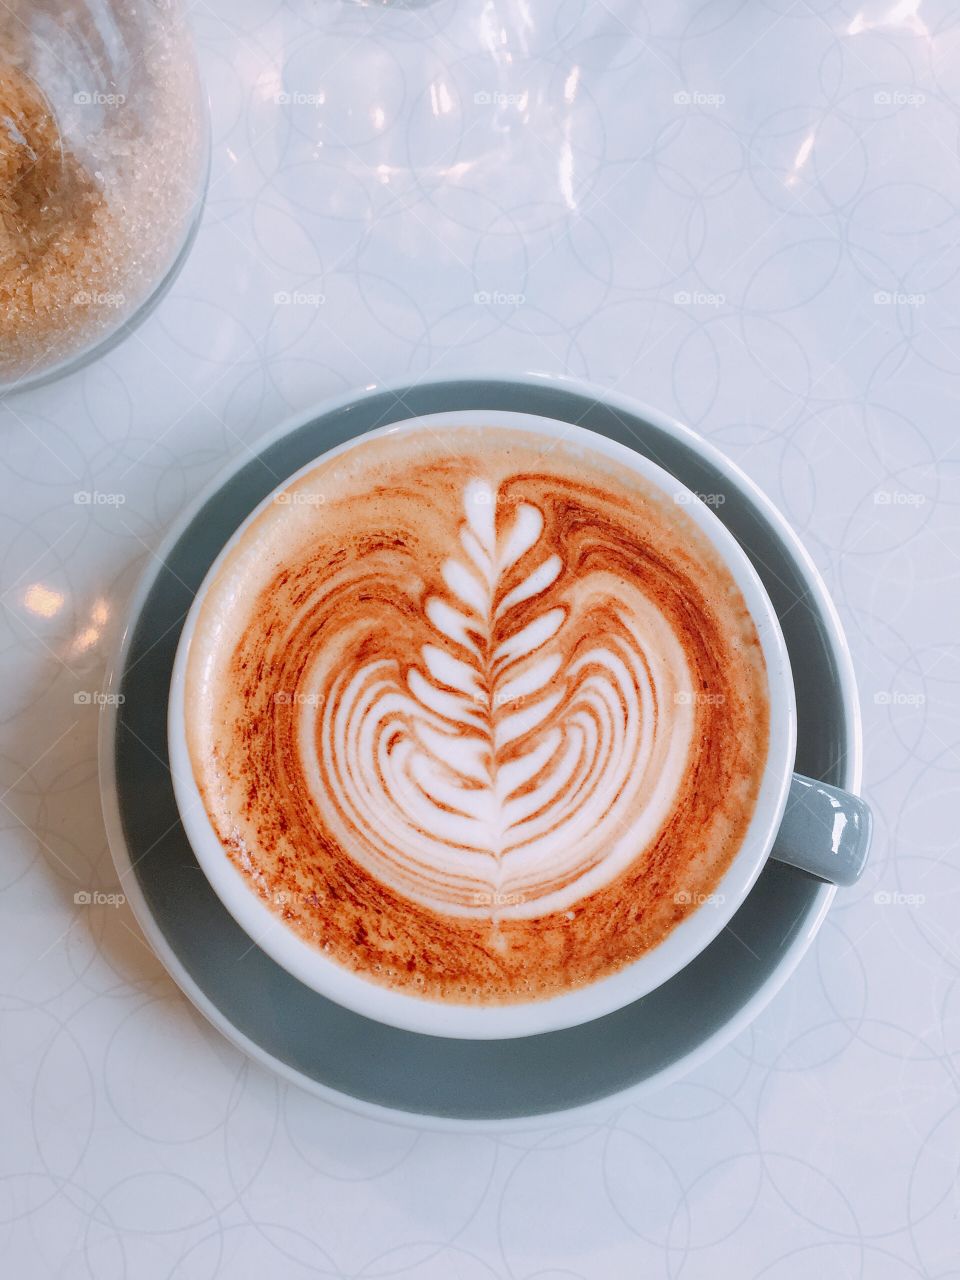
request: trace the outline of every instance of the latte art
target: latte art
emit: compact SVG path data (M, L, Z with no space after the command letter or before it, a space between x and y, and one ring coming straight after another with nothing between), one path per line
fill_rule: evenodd
M186 692L188 741L195 779L226 856L287 924L339 962L379 982L437 999L503 1002L559 993L617 970L655 944L714 887L743 841L766 762L768 726L766 673L755 627L728 569L689 516L646 481L599 454L569 453L519 431L462 429L447 450L427 431L366 440L302 476L243 532L207 592L190 648Z
M464 487L458 551L441 565L444 593L425 597L419 625L424 640L413 656L386 640L366 663L350 660L362 648L348 618L339 637L335 622L302 681L309 695L300 714L299 743L311 794L324 799L339 841L374 876L429 908L460 914L528 917L566 908L617 873L656 832L675 794L687 760L693 719L689 705L673 705L691 681L681 645L641 589L615 581L601 567L564 590L562 557L542 547L544 517L538 506L520 501L509 523L496 524L496 494L483 479L473 479Z

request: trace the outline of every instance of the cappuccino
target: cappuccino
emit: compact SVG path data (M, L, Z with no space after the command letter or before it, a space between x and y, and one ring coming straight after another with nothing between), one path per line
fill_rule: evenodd
M613 973L657 945L685 915L707 902L744 840L764 774L770 733L767 673L754 621L727 565L681 503L607 455L528 431L470 427L443 432L414 430L367 439L307 471L268 504L233 545L206 591L189 649L184 708L191 767L204 805L227 858L282 922L336 963L401 992L449 1002L505 1004L558 995Z

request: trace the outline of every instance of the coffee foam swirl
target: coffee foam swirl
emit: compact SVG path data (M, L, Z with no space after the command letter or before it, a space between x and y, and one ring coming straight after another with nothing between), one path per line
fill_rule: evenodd
M716 882L740 845L757 794L767 749L766 674L753 623L729 572L689 517L645 481L589 454L542 453L539 440L516 432L462 432L454 454L421 433L364 442L300 479L252 524L229 554L208 591L191 646L187 686L188 737L195 777L224 849L254 888L300 934L367 976L438 998L506 1001L562 991L612 971L654 945Z
M526 917L568 908L619 872L656 832L673 798L687 762L692 726L690 706L673 704L690 679L682 647L653 603L637 587L616 582L600 568L565 588L562 556L542 546L544 516L536 504L518 502L510 520L496 520L498 496L486 480L474 478L464 488L459 554L442 562L443 595L428 595L423 602L419 651L411 655L387 635L372 657L347 620L342 638L331 634L302 679L298 740L308 788L326 809L340 842L375 876L427 907L458 913Z

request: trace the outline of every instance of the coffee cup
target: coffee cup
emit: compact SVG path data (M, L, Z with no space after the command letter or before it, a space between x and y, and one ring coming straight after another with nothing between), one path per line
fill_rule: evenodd
M335 448L284 482L235 532L204 579L182 631L169 697L169 758L183 828L213 889L255 944L305 984L358 1013L413 1032L467 1038L499 1038L550 1032L608 1014L668 981L727 927L770 856L838 884L852 883L862 870L870 835L870 813L859 798L795 774L796 706L788 655L774 608L748 557L716 516L710 495L695 494L641 455L596 433L533 415L479 412L410 419Z

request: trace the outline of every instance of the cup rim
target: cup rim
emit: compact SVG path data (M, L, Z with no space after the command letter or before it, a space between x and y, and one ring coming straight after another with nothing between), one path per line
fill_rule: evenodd
M589 429L538 414L495 410L470 410L411 416L353 437L316 457L278 484L246 517L226 541L204 577L185 620L174 662L168 706L168 743L173 787L183 827L199 864L219 899L256 945L305 985L355 1012L391 1026L423 1034L468 1039L500 1039L539 1034L574 1026L616 1011L662 985L689 963L726 927L759 876L779 829L788 795L796 747L796 713L794 687L787 648L774 607L748 555L711 509L668 471L627 446ZM767 667L770 716L768 755L754 811L740 847L707 901L688 914L662 941L627 966L588 985L545 999L502 1005L459 1005L398 992L349 970L298 936L256 895L226 855L201 799L187 749L183 698L190 645L207 591L234 546L277 495L325 461L348 452L369 440L440 425L445 428L523 429L538 435L578 440L585 447L620 461L669 496L682 496L686 509L723 558L743 594L759 634Z

